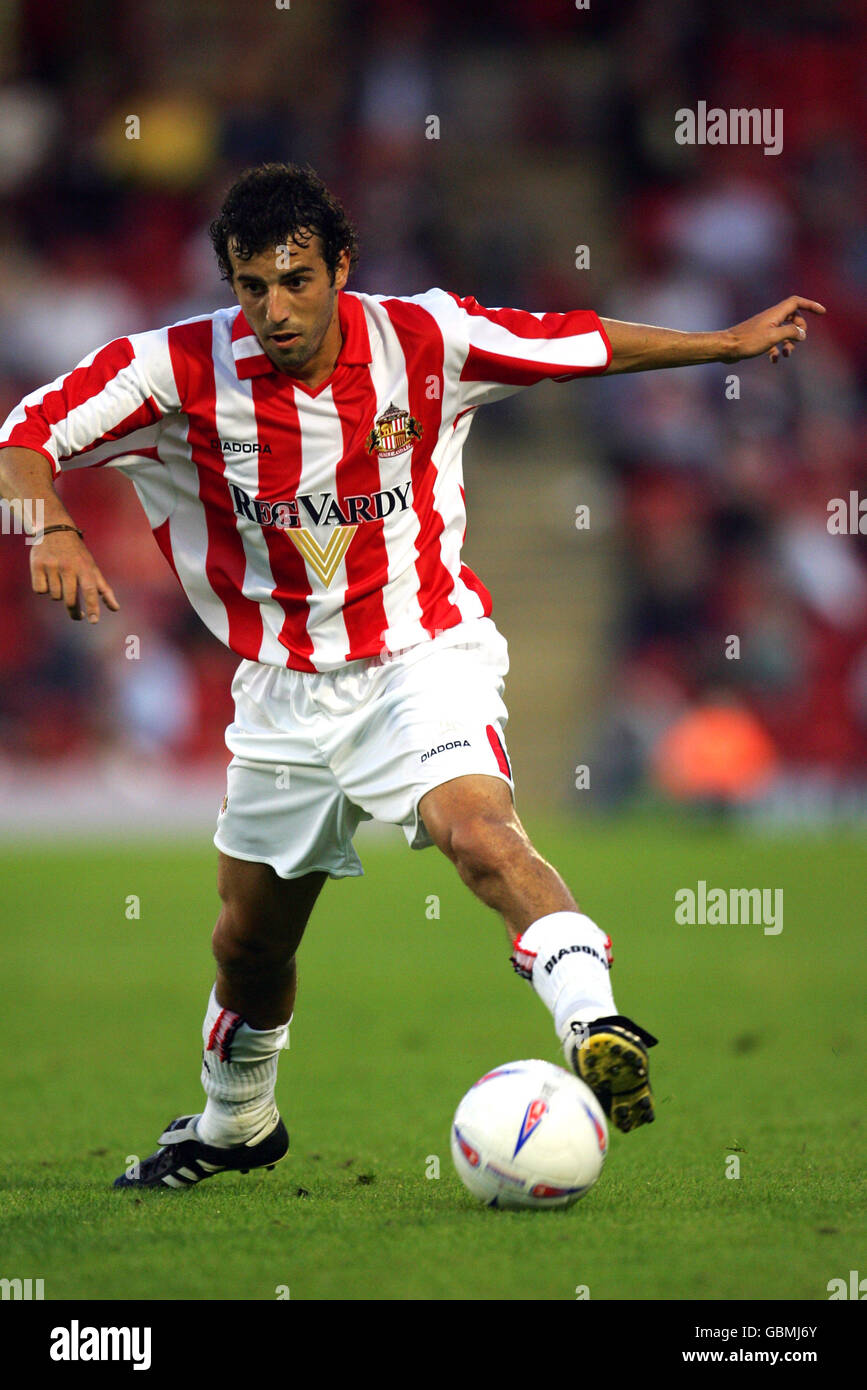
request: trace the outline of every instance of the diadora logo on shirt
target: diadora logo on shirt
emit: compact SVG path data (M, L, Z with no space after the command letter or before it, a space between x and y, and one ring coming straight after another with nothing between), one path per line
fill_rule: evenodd
M360 523L382 520L394 513L406 510L410 507L411 480L388 489L345 497L339 501L333 493L298 494L293 498L270 501L254 498L236 484L229 485L236 515L259 524L285 532L326 587L332 582ZM313 533L303 525L306 520L316 526L334 528L325 545L321 544Z
M225 440L213 436L209 441L209 447L224 454L272 454L271 445L266 443L263 445L258 442L245 441Z

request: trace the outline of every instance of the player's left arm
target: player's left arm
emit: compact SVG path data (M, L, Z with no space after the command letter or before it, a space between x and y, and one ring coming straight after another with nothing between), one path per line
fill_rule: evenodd
M613 352L605 374L621 373L715 362L732 363L766 353L775 364L781 355L790 357L795 345L806 338L807 330L804 312L823 314L827 311L820 303L794 295L732 328L717 332L691 333L600 318Z

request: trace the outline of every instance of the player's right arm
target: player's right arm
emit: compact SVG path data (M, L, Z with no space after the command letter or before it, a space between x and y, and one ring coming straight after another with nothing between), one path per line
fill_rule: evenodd
M67 470L122 461L126 469L153 458L163 419L181 406L168 347L168 330L160 329L115 340L94 351L68 373L25 397L0 427L0 494L9 502L19 501L24 517L36 517L39 530L56 525L76 526L53 486L58 474ZM76 530L53 531L30 548L33 591L64 602L71 618L98 622L101 600L111 611L118 608L117 600Z
M0 497L20 507L22 516L41 518L35 534L41 535L45 528L63 525L76 529L52 532L30 546L31 577L33 590L38 594L47 594L54 600L63 601L71 618L78 620L85 616L91 624L99 620L100 599L111 612L119 609L118 601L77 531L75 523L54 488L52 466L44 454L25 447L12 446L0 449Z

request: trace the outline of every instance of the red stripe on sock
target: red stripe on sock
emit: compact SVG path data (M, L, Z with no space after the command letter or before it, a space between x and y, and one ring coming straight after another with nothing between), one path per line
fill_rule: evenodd
M210 1032L206 1051L212 1051L218 1048L221 1060L228 1060L228 1046L234 1033L243 1021L242 1017L233 1011L222 1008Z
M217 1035L224 1015L226 1011L222 1009L210 1032L206 1051L211 1051L215 1049Z

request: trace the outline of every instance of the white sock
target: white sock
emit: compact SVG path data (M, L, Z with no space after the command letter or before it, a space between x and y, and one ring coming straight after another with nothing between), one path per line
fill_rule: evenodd
M558 1037L565 1044L575 1031L572 1026L591 1022L595 1019L617 1013L609 977L611 958L610 939L588 916L576 912L562 911L547 915L533 923L515 943L512 960L516 970L532 983L534 989L552 1013Z
M272 1030L253 1030L238 1013L221 1007L212 988L203 1027L203 1063L201 1080L208 1099L203 1113L198 1119L196 1129L203 1142L219 1146L228 1146L249 1141L270 1132L279 1118L274 1097L279 1051L288 1046L289 1021Z

